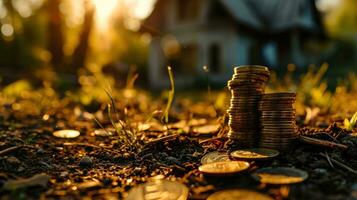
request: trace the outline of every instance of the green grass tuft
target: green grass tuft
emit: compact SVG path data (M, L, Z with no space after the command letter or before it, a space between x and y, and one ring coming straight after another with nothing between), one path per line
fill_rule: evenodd
M357 122L357 112L354 112L356 113L352 116L350 120L349 121L346 117L344 121L344 126L346 130L351 131L353 130Z

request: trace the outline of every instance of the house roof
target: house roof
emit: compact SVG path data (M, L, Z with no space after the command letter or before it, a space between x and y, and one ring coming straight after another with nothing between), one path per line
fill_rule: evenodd
M295 28L301 28L311 30L317 29L319 25L315 18L315 14L317 11L313 0L219 0L233 17L238 22L251 27L259 31L279 32L282 31Z
M216 2L221 3L228 13L238 23L249 27L256 31L261 32L277 33L297 28L298 29L303 29L309 32L315 32L322 33L323 29L320 16L316 8L315 1L313 0L210 0L206 0L204 2ZM167 0L157 0L154 10L151 14L145 21L142 28L147 31L151 32L155 29L159 34L159 30L163 28L165 23L164 21L166 17L165 9L169 1ZM211 6L211 10L216 7Z

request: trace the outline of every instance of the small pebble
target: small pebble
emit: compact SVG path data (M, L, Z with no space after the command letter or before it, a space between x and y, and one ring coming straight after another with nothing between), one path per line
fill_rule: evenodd
M323 175L327 173L327 170L323 168L317 168L313 170L314 172L320 175Z
M112 184L113 180L110 178L104 178L102 181L102 183L106 186L108 186Z
M351 190L357 191L357 182L355 183L351 186Z
M25 168L21 166L17 169L17 172L21 172L25 170Z
M11 156L10 158L9 156L6 160L6 162L12 166L16 166L20 165L21 161L20 163L20 160L15 157Z
M68 177L69 173L66 171L64 171L60 173L60 177Z
M93 164L93 162L91 158L87 156L85 156L80 160L79 165L79 166L84 167L91 167Z
M36 154L41 155L43 155L45 153L44 149L41 148L37 150Z
M141 172L142 170L143 169L139 167L135 167L133 171L136 175L137 174Z

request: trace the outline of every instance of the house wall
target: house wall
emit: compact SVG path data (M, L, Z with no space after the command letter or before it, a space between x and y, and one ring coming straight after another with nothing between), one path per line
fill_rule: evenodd
M216 82L223 82L228 80L231 76L233 66L240 64L248 64L248 55L244 47L250 44L246 38L239 38L236 31L234 29L213 27L207 28L196 28L184 32L179 29L174 30L169 34L162 37L154 38L150 46L150 57L149 64L151 69L149 73L151 84L154 88L164 88L169 86L169 81L166 73L162 68L166 68L167 59L165 56L162 45L164 38L168 36L176 39L180 46L183 48L192 44L196 45L198 49L198 55L196 59L195 75L185 74L176 74L175 78L175 82L178 87L190 86L196 78L206 76L202 67L207 65L210 69L209 62L210 62L209 51L210 47L215 44L219 46L221 58L219 73L214 74L210 72L210 80ZM175 72L175 67L180 67L178 66L172 66Z
M217 44L221 50L221 68L219 73L214 74L210 73L210 80L216 82L223 82L228 80L231 76L233 66L242 63L247 63L248 56L244 46L249 45L249 41L243 37L239 39L235 26L229 22L206 23L207 17L206 18L209 3L202 3L201 14L196 20L184 22L177 20L177 4L180 0L168 0L172 2L168 5L167 13L168 19L165 34L152 40L150 47L150 54L149 63L151 70L149 70L149 79L153 88L164 88L169 87L169 80L165 69L167 61L163 49L163 42L167 37L174 38L182 48L183 48L192 44L196 45L198 49L198 54L196 62L195 73L194 75L184 74L175 74L175 84L179 87L183 87L191 85L196 78L206 76L203 69L203 66L209 66L210 59L209 54L209 49L213 44ZM175 73L175 67L179 66L172 66ZM241 41L242 45L238 45Z
M244 30L244 26L237 26L237 21L230 14L225 15L225 11L218 8L216 14L211 12L217 5L208 0L197 0L202 2L199 16L193 20L179 20L178 7L188 2L193 3L189 0L166 0L168 6L164 10L165 24L160 30L161 35L153 40L150 49L150 64L151 70L149 70L151 83L154 88L164 88L169 86L166 69L167 61L166 55L163 50L164 43L167 38L173 39L183 49L187 49L192 44L196 45L197 49L197 58L193 60L195 67L195 74L191 75L184 72L181 74L175 73L175 82L177 86L191 86L194 80L206 75L202 69L206 64L210 69L210 48L213 44L217 44L221 50L221 64L222 68L219 72L210 74L210 80L217 82L224 82L231 78L233 66L253 64L267 64L273 67L280 67L289 63L294 63L299 66L303 66L310 62L302 48L302 42L304 39L298 37L299 33L297 29L287 32L272 37L271 41L262 34L262 38L258 35L250 36L250 30ZM306 29L315 29L319 28L313 18L313 10L305 8L304 16L299 18L298 24ZM184 56L184 58L189 58L192 56ZM183 62L170 62L176 64ZM286 41L281 39L282 37L286 38ZM179 66L173 66L174 70ZM262 52L258 52L261 48ZM266 40L267 43L262 43Z
M164 55L161 46L161 38L157 37L153 38L152 39L149 49L149 64L150 70L148 70L149 79L151 87L156 88L162 88L163 86L162 77L160 72L162 67L165 65L164 60Z

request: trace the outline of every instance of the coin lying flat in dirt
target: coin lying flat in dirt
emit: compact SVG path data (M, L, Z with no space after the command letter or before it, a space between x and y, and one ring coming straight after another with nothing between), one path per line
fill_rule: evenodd
M80 132L76 130L61 130L53 132L53 136L60 138L75 138L79 136L80 134Z
M188 197L188 188L184 185L180 183L166 180L156 180L156 181L145 183L131 189L126 199L127 200L186 200Z
M93 136L97 136L104 137L113 136L114 134L112 133L116 131L115 130L109 129L99 129L95 130L92 134Z
M270 196L259 193L251 190L239 189L231 189L229 190L225 190L217 192L211 195L206 199L208 200L274 200Z
M262 183L271 184L290 184L302 182L308 178L308 173L302 170L293 168L282 167L278 167L274 168L268 167L269 168L265 168L259 169L252 174L252 177L256 180Z
M201 163L203 164L207 164L215 162L230 161L229 157L227 153L215 151L216 152L211 152L205 155L201 158Z
M207 164L205 164L199 167L199 171L207 175L218 176L227 176L236 174L242 172L246 170L250 167L250 164L248 162L242 161L224 161L220 162L215 162Z
M210 125L206 125L195 127L193 128L193 132L197 133L195 134L204 135L212 135L214 133L218 132L220 128L220 125L218 124L214 124Z
M245 149L233 151L230 155L234 158L248 160L261 160L273 158L279 155L279 151L271 149L263 148L253 148L249 149Z

